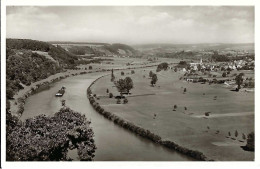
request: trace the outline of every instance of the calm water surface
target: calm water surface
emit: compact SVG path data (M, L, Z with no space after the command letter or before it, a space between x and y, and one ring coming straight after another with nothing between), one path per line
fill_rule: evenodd
M71 77L51 85L49 88L33 95L27 99L24 112L21 118L23 120L41 114L45 114L51 116L61 108L61 100L66 99L66 105L72 109L86 115L87 118L92 121L91 126L94 131L95 137L94 137L97 148L94 160L99 161L109 161L107 160L116 161L191 161L192 159L183 155L153 143L124 129L117 126L112 122L106 119L95 111L90 104L87 98L86 91L91 82L101 75L100 73L92 73L94 74L89 74ZM66 86L66 91L63 97L59 98L55 97L55 93L63 86ZM73 151L71 156L76 156L75 150ZM77 156L72 158L77 159Z

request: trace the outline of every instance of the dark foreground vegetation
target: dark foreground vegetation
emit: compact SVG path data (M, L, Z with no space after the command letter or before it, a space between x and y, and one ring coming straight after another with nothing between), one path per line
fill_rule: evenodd
M200 152L195 150L191 150L181 146L171 141L165 140L161 140L163 139L159 136L155 134L150 131L136 125L131 122L127 121L124 119L110 112L104 110L95 99L92 94L91 87L97 80L103 77L102 75L101 77L97 79L88 87L87 91L87 95L91 104L95 110L106 118L112 121L116 124L134 133L150 140L154 142L155 143L162 145L170 149L172 149L189 156L197 160L204 161L210 160L204 155L204 154Z
M59 112L55 113L53 117L48 117L44 115L41 115L28 119L23 123L17 118L13 116L7 111L6 127L7 131L6 144L6 157L7 161L56 161L63 160L61 161L71 160L67 155L68 149L73 149L77 148L80 161L81 160L86 160L88 161L93 159L95 150L96 148L93 137L94 134L92 129L90 126L90 121L87 120L85 116L79 113L74 111L67 107L62 107Z
M255 151L255 136L254 132L250 132L252 133L248 134L247 139L247 144L244 146L241 147L246 151Z

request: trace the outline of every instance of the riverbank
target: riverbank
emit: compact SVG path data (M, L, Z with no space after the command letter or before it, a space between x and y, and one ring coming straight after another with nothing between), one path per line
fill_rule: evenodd
M24 110L24 105L27 98L34 93L39 91L40 89L50 85L61 80L71 76L83 75L84 74L98 72L102 72L111 71L111 69L102 69L98 68L100 69L86 70L68 70L65 72L58 73L54 75L52 75L47 78L37 82L33 83L29 86L24 86L24 89L18 91L14 96L12 100L9 100L10 104L10 110L9 110L11 114L19 118L20 118ZM136 69L140 68L151 67L157 66L157 64L152 64L154 65L149 65L134 67L126 67L114 68L115 71Z
M188 156L200 161L210 161L203 153L189 149L188 149L177 144L172 141L167 140L163 140L160 136L155 134L150 131L143 128L134 124L134 123L128 121L112 113L107 111L99 105L98 101L97 103L94 96L92 96L91 86L95 84L98 80L107 75L105 75L98 78L94 81L90 85L87 90L87 95L91 105L92 105L95 110L106 118L110 120L116 124L138 135L150 140L155 143L159 144L170 149L177 151Z
M24 109L24 105L27 98L31 95L40 90L40 89L50 85L50 84L54 83L71 76L75 76L81 74L89 73L89 71L75 70L68 70L68 71L60 73L58 73L40 81L33 83L29 86L24 86L24 89L20 90L14 95L14 99L10 100L10 110L9 110L11 114L19 118L20 118L22 114Z
M21 121L43 114L49 117L54 116L55 112L59 111L62 106L61 104L61 100L66 100L66 106L70 107L73 110L79 112L91 121L91 126L94 132L94 139L97 147L95 154L94 161L194 161L194 159L175 151L171 151L171 150L133 133L115 124L98 113L96 111L90 104L85 91L94 80L101 76L110 73L108 72L104 72L102 73L93 73L70 77L63 79L36 93L27 98L24 108L24 111L21 117ZM61 86L66 86L66 91L63 97L55 97L55 93L59 90ZM69 151L70 157L75 161L80 160L75 149L73 152ZM123 139L117 139L119 138L125 138Z

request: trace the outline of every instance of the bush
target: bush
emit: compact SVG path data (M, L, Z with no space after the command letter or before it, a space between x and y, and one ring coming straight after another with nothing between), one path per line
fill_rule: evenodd
M124 100L124 104L128 103L128 99L126 97Z
M15 118L8 116L8 118L15 119L13 121L18 122L14 127L7 120L8 131L6 144L7 152L6 150L7 161L60 161L69 160L66 155L71 142L73 148L78 147L78 153L80 160L93 160L94 154L96 147L94 143L93 136L94 134L89 122L84 116L77 112L75 112L68 108L63 107L59 112L55 113L53 117L48 117L44 115L40 115L26 120L25 123L18 124L20 123Z
M158 72L162 70L167 70L168 66L168 63L165 62L160 64L157 66L156 72Z
M6 91L6 95L7 99L13 99L14 93L15 92L11 89L7 89Z
M122 70L121 75L122 76L124 76L124 72Z
M238 131L236 129L235 133L235 137L239 136L238 135Z
M252 133L248 134L247 142L246 146L247 150L252 151L254 151L255 147L254 149L255 145L255 137L254 132L250 132Z
M121 100L119 99L118 98L116 103L118 104L121 104Z
M136 72L133 70L131 70L131 74L134 74Z
M242 137L245 141L246 137L244 133L243 132Z
M113 98L113 94L111 93L109 93L109 98Z
M89 70L92 70L92 66L89 66Z

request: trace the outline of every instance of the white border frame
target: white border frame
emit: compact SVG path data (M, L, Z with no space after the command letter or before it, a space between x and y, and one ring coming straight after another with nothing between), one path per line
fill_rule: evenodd
M260 168L260 160L259 156L260 148L259 144L260 142L259 136L260 122L259 106L256 101L258 100L259 96L258 85L259 87L259 80L257 77L259 70L258 66L259 64L258 58L259 52L259 39L260 35L259 32L260 28L259 21L260 21L259 16L260 4L253 0L196 0L198 1L190 0L175 1L165 0L115 0L111 1L105 0L72 0L74 1L68 0L2 0L1 5L1 77L1 149L1 163L2 168L37 168L43 168L50 167L61 168L84 167L90 167L91 169L102 168L111 168L109 167L118 168L156 168L163 167L171 168L175 167L180 168L199 168L203 167L212 168L224 168L226 167L239 169L252 168ZM6 93L5 95L6 87L5 75L6 69L6 57L5 59L6 51L5 49L6 45L6 6L169 6L167 5L184 6L212 6L210 5L219 6L255 6L255 54L256 58L255 75L256 83L255 98L255 136L256 142L255 161L253 162L6 162L5 155L5 140L6 142L5 135L6 134L5 127L5 121Z

